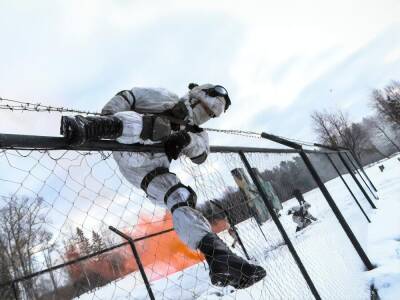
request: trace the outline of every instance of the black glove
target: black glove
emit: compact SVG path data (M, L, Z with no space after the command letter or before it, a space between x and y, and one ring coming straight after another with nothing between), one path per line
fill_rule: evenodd
M176 160L183 149L189 144L191 140L190 136L187 132L183 131L180 131L169 136L164 145L165 152L169 160L175 159Z

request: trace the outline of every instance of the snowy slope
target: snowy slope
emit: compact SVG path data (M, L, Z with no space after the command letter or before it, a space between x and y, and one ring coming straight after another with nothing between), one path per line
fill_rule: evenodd
M313 190L303 196L312 206L310 212L319 220L301 233L295 233L295 225L285 211L298 203L293 199L285 202L281 220L318 291L323 299L369 299L369 287L372 282L378 290L382 299L399 299L400 291L400 220L399 216L400 206L400 163L396 157L384 162L386 169L382 174L376 165L369 168L367 172L379 190L380 199L375 201L378 209L373 211L358 190L354 192L372 221L371 225L368 223L339 178L334 179L327 183L327 187L355 234L373 262L379 267L371 272L365 272L363 264L355 252L319 190ZM250 257L266 269L268 277L250 288L238 291L231 288L216 288L209 284L207 268L201 263L157 281L151 283L156 299L313 299L312 295L300 273L286 246L282 244L282 240L273 222L263 223L261 232L254 220L248 220L237 226ZM83 295L78 299L148 299L147 292L139 275L135 273L95 291ZM225 232L220 235L229 243L233 240ZM241 250L237 247L233 250L242 255ZM350 176L345 176L346 181L350 181Z
M385 168L382 174L377 165L371 167L367 170L367 174L374 179L374 183L376 182L379 193L380 199L377 203L378 209L376 213L373 217L372 222L369 227L368 244L368 252L372 261L376 264L377 268L367 273L370 281L378 290L379 295L381 299L396 300L400 299L400 161L398 156L386 161L380 162L379 165L383 164Z

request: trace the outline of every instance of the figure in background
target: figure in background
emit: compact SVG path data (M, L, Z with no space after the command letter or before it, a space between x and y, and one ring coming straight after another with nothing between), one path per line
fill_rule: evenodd
M292 207L288 211L288 215L292 215L292 217L293 221L297 224L296 231L297 232L305 228L310 225L313 221L318 221L316 220L318 219L311 215L308 211L311 206L308 202L305 201L303 196L299 189L295 189L294 191L293 189L293 196L298 200L299 204L300 205Z

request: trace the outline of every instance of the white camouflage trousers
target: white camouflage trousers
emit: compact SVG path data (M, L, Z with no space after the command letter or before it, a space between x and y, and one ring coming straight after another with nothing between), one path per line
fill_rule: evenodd
M145 176L158 167L169 168L170 163L167 157L164 153L142 153L120 152L113 152L113 156L118 165L121 172L126 179L136 188L141 188L142 181ZM175 209L173 213L173 219L174 229L182 241L192 249L197 249L199 243L204 236L211 231L211 226L205 217L197 210L187 206L183 206ZM127 144L139 143L144 144L151 144L154 142L140 140L140 134L142 130L142 115L132 111L114 113L114 116L120 119L123 123L123 134L116 140L120 143ZM164 205L164 197L170 188L180 183L179 177L172 173L166 173L155 177L149 184L147 188L147 197L154 203L158 205ZM190 194L189 190L185 187L178 187L168 198L166 202L167 207L170 211L175 204L187 201Z

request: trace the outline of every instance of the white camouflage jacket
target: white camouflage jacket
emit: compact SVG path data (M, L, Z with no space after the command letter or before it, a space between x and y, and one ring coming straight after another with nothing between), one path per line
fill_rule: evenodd
M176 94L172 93L165 89L161 88L146 88L136 87L130 90L125 90L120 92L108 101L102 110L102 114L107 115L128 111L134 111L140 114L158 114L170 109L180 101L185 101L185 98L179 98ZM190 131L191 143L181 152L187 156L195 163L199 164L204 162L209 152L209 141L207 132L204 129L203 131L194 133ZM189 105L186 105L189 111L189 122L192 122L191 115L191 109Z

